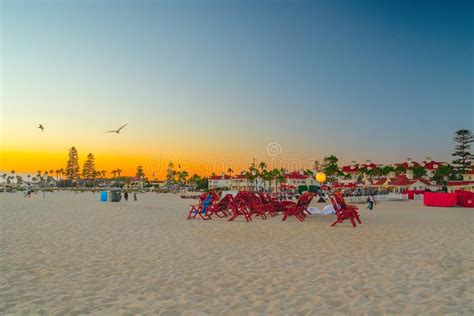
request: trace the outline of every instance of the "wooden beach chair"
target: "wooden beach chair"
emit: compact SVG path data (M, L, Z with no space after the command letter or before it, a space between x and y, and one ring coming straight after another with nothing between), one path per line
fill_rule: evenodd
M252 211L248 205L248 204L245 198L245 194L240 194L239 196L239 193L244 191L240 191L236 196L234 199L233 196L231 200L229 203L229 208L232 212L232 216L230 217L228 221L233 221L239 216L243 216L247 222L252 221Z
M293 216L301 221L305 221L306 214L310 214L307 209L312 200L314 196L314 193L304 192L296 203L289 201L283 201L284 214L282 220L284 222L289 216Z
M219 201L219 195L214 191L210 191L212 192L207 192L203 194L199 197L200 203L195 205L189 205L191 206L187 219L192 219L199 215L203 220L206 220L211 219L207 212L209 208L213 203L217 203L218 199Z
M270 194L266 192L259 192L259 197L262 202L265 206L266 207L266 211L273 217L278 215L278 211L279 212L283 211L283 207L281 202L276 199L272 198Z
M351 222L353 227L356 227L356 220L361 224L360 216L357 210L358 208L354 205L347 205L344 200L342 196L339 192L336 192L330 199L336 213L336 221L331 224L331 227L337 224L342 222L347 219Z
M232 205L229 205L233 202L233 198L232 194L226 194L220 201L215 204L211 205L206 213L211 218L214 214L215 215L220 218L226 217L230 215L231 215L231 213Z

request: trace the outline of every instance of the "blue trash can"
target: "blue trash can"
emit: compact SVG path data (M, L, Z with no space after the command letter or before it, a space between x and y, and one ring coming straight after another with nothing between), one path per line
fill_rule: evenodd
M108 192L106 191L101 191L100 196L100 201L103 202L107 202L108 200Z

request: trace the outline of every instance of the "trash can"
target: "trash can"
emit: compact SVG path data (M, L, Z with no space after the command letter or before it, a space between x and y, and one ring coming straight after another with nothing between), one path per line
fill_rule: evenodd
M121 191L120 189L116 189L114 190L110 190L109 193L109 201L112 202L120 202L121 198Z
M101 191L100 194L100 201L103 202L107 202L108 200L108 192L106 191Z

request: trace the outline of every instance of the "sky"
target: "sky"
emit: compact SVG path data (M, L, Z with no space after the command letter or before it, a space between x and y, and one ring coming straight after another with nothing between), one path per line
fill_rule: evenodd
M342 164L355 160L382 163L405 161L408 156L420 161L429 156L436 160L451 161L453 132L462 128L474 129L473 1L198 1L72 1L0 1L1 17L0 93L1 97L0 170L33 171L65 167L68 149L73 145L78 149L82 163L89 152L95 153L97 169L111 170L119 168L132 175L137 165L143 165L147 175L162 176L169 160L193 173L207 174L231 168L238 172L254 159L295 169L334 153ZM129 123L120 134L103 133ZM39 122L46 127L43 133L37 127Z

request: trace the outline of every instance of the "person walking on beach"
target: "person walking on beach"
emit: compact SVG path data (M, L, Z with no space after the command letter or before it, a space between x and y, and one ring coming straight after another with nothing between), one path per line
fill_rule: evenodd
M375 198L373 194L371 193L368 198L368 208L369 210L373 210L373 207L376 202L375 203Z
M124 197L125 201L128 201L128 193L126 190L124 193Z
M29 183L28 182L25 192L25 196L23 197L27 198L25 197L31 198L31 194L32 190Z
M133 196L135 203L137 200L137 194L138 193L134 192Z

